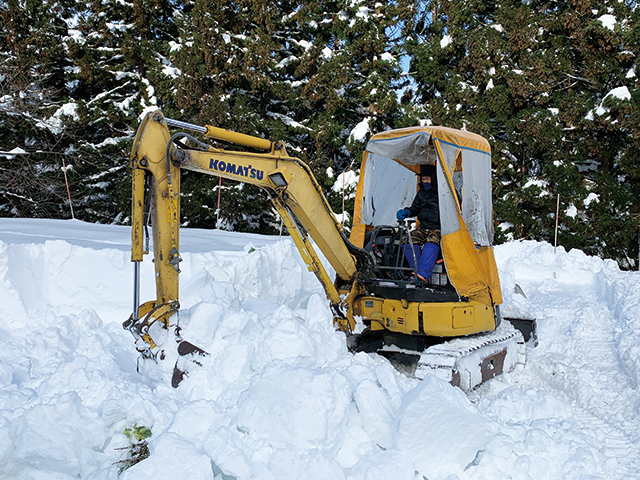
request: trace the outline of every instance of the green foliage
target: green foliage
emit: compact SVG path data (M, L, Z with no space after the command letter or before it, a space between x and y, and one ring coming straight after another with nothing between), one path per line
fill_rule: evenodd
M587 0L552 2L509 0L439 0L380 2L372 0L325 0L310 2L281 2L209 0L101 1L48 0L44 2L9 0L0 6L0 151L24 150L19 156L4 156L0 176L0 216L70 218L64 168L76 217L91 222L128 223L130 207L128 153L141 113L160 107L167 116L199 124L209 124L283 142L290 153L308 163L335 212L343 211L343 194L332 189L340 173L358 170L367 138L353 138L355 127L367 125L371 132L414 125L421 121L474 131L489 139L493 152L496 231L498 241L519 238L553 240L557 195L561 198L559 240L566 248L581 247L588 253L613 257L626 269L637 265L640 204L640 93L636 71L640 33L639 12L634 3ZM183 175L182 225L266 233L278 233L281 225L267 198L253 187L190 173ZM354 196L347 194L344 207L351 215ZM409 74L400 64L410 59Z
M133 428L125 428L124 433L131 443L137 443L143 441L152 436L152 432L148 427L144 426L138 426L136 422Z
M120 474L129 468L149 457L150 454L148 446L147 439L152 436L151 430L145 426L138 426L136 422L132 428L125 428L124 433L130 443L130 447L126 447L128 458L116 462L119 466L119 474Z
M615 258L623 268L637 267L639 198L638 165L639 112L635 60L638 50L637 30L634 23L638 14L631 4L573 0L569 2L522 2L514 0L483 2L453 0L449 2L427 2L414 37L405 44L413 57L411 68L417 83L415 104L424 105L428 117L433 123L467 129L484 135L491 142L493 153L496 236L498 241L520 238L554 241L556 201L560 194L559 242L568 248L578 247L591 254Z

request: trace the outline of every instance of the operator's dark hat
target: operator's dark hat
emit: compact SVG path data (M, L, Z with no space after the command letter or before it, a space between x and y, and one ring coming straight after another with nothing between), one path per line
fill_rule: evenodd
M432 165L422 164L424 165L420 165L420 176L430 176L432 185L436 186L437 184L437 174L436 167L433 163Z

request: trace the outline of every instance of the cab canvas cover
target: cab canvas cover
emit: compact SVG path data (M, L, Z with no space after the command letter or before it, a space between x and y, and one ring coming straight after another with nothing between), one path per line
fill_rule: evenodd
M476 134L444 127L428 126L387 131L373 136L367 145L361 170L362 174L357 189L351 242L362 247L367 226L396 225L395 211L410 205L417 191L417 177L423 164L436 164L442 238L441 246L450 281L461 296L489 305L501 303L500 287L492 247L493 238L490 146L484 138Z

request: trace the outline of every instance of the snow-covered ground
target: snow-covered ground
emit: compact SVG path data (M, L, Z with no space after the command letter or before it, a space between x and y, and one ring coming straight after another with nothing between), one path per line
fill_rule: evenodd
M513 242L496 248L506 311L534 315L538 320L539 347L527 346L527 365L490 382L467 395L436 378L410 379L395 371L387 361L374 355L347 353L343 334L335 332L321 286L306 269L290 239L215 231L183 230L180 321L185 337L211 353L177 390L170 387L171 362L136 366L138 357L131 334L121 328L132 310L132 268L129 258L129 228L72 222L0 218L0 479L118 479L118 461L126 457L124 429L142 425L151 428L150 457L119 475L122 480L141 479L381 479L640 479L640 273L620 271L615 263L535 242ZM154 299L152 263L143 264L142 301Z

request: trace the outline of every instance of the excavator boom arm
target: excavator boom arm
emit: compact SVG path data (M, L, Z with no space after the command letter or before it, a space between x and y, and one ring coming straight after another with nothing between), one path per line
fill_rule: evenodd
M131 156L133 175L132 236L132 261L140 263L144 251L143 242L144 216L145 204L152 224L157 298L155 305L176 303L174 310L178 308L178 278L180 258L179 239L180 205L180 171L184 169L257 185L267 192L307 265L319 278L338 316L343 316L340 296L313 247L310 237L333 268L341 283L352 283L356 273L356 263L341 228L311 171L303 162L287 155L284 147L267 140L211 127L201 127L165 118L157 111L147 115L138 130ZM199 142L186 134L171 135L166 124L198 131L209 137L268 152L262 153L219 149ZM181 136L194 141L197 147L189 148L176 142ZM145 181L148 188L148 198L144 199ZM134 307L134 318L138 318L137 303Z

